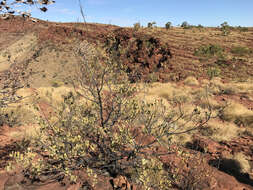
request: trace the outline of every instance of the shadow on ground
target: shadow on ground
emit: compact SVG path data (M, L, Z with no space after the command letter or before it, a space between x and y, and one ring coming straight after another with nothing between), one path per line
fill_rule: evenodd
M209 161L209 165L210 165L217 168L221 171L233 176L240 182L245 184L253 186L253 181L250 177L248 173L241 173L241 167L239 162L235 160L231 159L214 159L216 160L211 160Z

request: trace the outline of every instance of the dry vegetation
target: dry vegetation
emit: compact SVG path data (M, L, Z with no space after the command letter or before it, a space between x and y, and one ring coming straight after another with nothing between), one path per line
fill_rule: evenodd
M13 148L3 150L6 144L0 145L0 155L5 159L11 159L7 156L13 150L21 153L11 153L17 162L24 164L28 177L32 181L38 184L43 181L40 177L49 172L47 180L54 179L53 173L57 174L57 179L67 186L71 186L70 181L80 183L84 174L77 173L83 169L87 188L98 188L100 181L114 179L118 177L125 182L126 186L133 185L156 189L169 189L169 185L179 189L190 188L194 189L209 188L212 180L217 180L221 188L226 188L218 180L220 174L218 170L213 170L212 165L208 164L208 160L232 160L239 163L238 171L227 172L222 170L223 165L220 170L234 176L238 181L233 181L235 188L244 183L245 187L250 189L253 185L253 59L252 27L245 31L233 30L225 37L218 28L196 28L186 29L174 27L169 29L161 28L143 28L136 25L134 29L96 24L66 23L55 23L40 21L35 24L29 21L24 22L23 28L10 28L21 21L17 18L12 20L0 22L0 32L11 31L4 38L0 37L0 72L4 73L7 69L11 69L13 64L20 64L29 73L28 86L17 91L18 96L27 97L18 102L11 102L7 108L1 108L0 126L4 126L0 136L0 143L5 141L10 144L15 141L20 150ZM105 102L105 107L101 109L103 114L93 111L100 106L89 98L99 98L95 93L98 84L79 78L81 83L77 85L70 79L79 71L80 57L73 53L80 47L80 42L85 40L102 50L102 64L109 58L111 64L116 62L125 64L126 72L121 78L111 73L101 97ZM165 114L189 116L197 110L200 118L182 117L172 124L168 130L176 135L165 135L152 125L153 133L149 132L147 136L137 138L130 127L139 126L139 131L144 130L140 124L146 125L150 116L139 107L131 113L122 111L122 117L111 111L113 103L118 103L120 97L129 101L120 104L130 110L132 100L120 93L120 90L130 90L136 101L143 101L148 105L155 100L162 100L163 104L149 107L153 111L160 114L154 126L164 126ZM146 157L142 157L139 151L145 145L139 143L141 138L150 140L149 136L158 139L149 150L144 150ZM196 135L211 143L203 148L201 143L196 147L189 149L189 145L196 139ZM203 121L211 109L213 118L209 118L206 124L186 133L180 133L192 128ZM153 156L157 154L164 154L164 147L169 144L180 148L169 147L173 154L167 157ZM81 77L85 73L87 77L91 74L98 73L103 67L95 66L90 68L97 72L92 73L85 70L75 78ZM127 83L127 89L120 89L118 83L124 76L133 83ZM111 114L126 128L115 127L113 121L104 119ZM78 165L75 158L81 151L88 159ZM47 162L38 162L31 167L30 163L37 156L46 158ZM71 152L64 151L65 143L76 144ZM114 130L104 131L103 125L114 125ZM38 123L41 112L48 120ZM84 99L68 96L71 92L75 95L82 95ZM31 145L36 144L44 148L41 152ZM61 128L74 132L66 134L62 131L56 131ZM137 92L131 90L135 84L139 84ZM178 171L172 164L179 164L182 170ZM137 120L126 123L123 117ZM7 165L6 161L0 161L3 170ZM95 124L102 128L102 131L95 131ZM86 126L85 133L77 127ZM87 94L87 87L90 83L91 92ZM102 75L91 76L93 81ZM120 136L115 135L117 130L122 131ZM74 117L80 117L85 118L80 121ZM201 164L202 168L196 168L196 164ZM57 139L49 138L53 134ZM61 141L62 145L57 144L57 140ZM143 117L138 117L141 111ZM113 158L121 161L114 162ZM114 84L108 83L112 79ZM61 105L65 100L65 107ZM9 170L13 165L8 165ZM102 120L109 122L104 124ZM156 178L150 178L154 174ZM30 150L25 151L28 146ZM55 149L47 148L51 146ZM63 181L63 176L67 176ZM66 182L66 178L71 180ZM150 57L145 55L149 53Z

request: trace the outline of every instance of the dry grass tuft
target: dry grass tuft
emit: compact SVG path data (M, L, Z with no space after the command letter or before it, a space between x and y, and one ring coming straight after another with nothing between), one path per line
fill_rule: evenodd
M199 84L198 80L194 77L192 76L187 77L184 81L185 86L186 85L193 86L198 86Z
M159 97L167 100L168 101L177 101L185 103L190 102L192 101L192 97L189 95L191 90L192 90L191 88L186 86L182 87L177 86L176 84L170 83L163 83L165 84L160 83L156 83L149 89L147 94L151 95L155 97Z
M30 125L23 127L18 130L11 132L9 135L11 138L17 141L20 140L28 140L32 141L39 137L40 135L39 131L40 131L38 126Z
M247 109L247 108L240 104L235 102L231 102L228 106L228 107L225 108L222 113L221 118L226 121L233 122L240 125L241 124L242 124L247 127L253 127L253 111Z
M208 126L212 132L212 134L210 134L210 137L214 140L219 142L222 141L229 141L233 139L234 138L238 137L238 132L243 129L239 129L236 125L232 123L226 122L221 123L220 121L216 119L213 119L209 121Z
M65 95L74 90L72 89L74 88L70 88L65 86L62 86L57 88L49 87L41 87L37 89L37 92L41 100L45 100L44 101L49 103L53 103L53 105L57 104L63 101L63 95Z
M201 108L208 108L209 104L213 109L218 109L222 107L222 105L215 100L210 98L206 99L207 98L204 98L200 99L200 100L199 104Z
M241 152L236 154L233 156L233 159L239 162L240 163L241 171L239 172L244 173L249 173L251 172L251 168L250 164L248 160L250 159Z

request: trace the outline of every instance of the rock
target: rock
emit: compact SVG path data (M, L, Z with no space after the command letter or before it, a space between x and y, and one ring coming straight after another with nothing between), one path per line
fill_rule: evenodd
M209 153L211 156L216 157L222 154L228 154L232 151L226 146L224 146L216 142L211 139L209 139L195 135L193 138L193 143L190 145L192 149L205 153Z
M4 190L25 190L22 186L17 183L15 183L11 185L5 185Z
M26 190L22 187L21 182L23 179L23 175L15 172L15 173L12 174L5 183L4 186L4 190Z

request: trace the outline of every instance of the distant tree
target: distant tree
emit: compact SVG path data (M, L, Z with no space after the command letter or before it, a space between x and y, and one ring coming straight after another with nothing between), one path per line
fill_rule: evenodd
M27 11L26 10L22 11L18 9L19 7L34 6L39 8L42 12L46 12L47 10L46 6L56 2L53 0L0 0L0 15L2 15L2 17L7 18L11 15L15 15L16 14L21 15L24 17L30 17L31 15L31 13Z
M167 22L165 25L166 30L167 29L170 29L172 27L172 23L171 22Z
M134 23L134 30L137 31L141 28L141 26L140 22L136 22L138 23Z
M229 27L228 22L226 22L226 21L222 23L221 26L222 27Z
M226 36L231 32L231 28L233 27L229 26L228 22L224 21L226 22L224 22L219 26L221 26L221 30L223 35Z
M186 28L190 26L188 22L186 21L184 21L181 25L181 27Z
M200 24L196 27L201 28L205 28Z
M149 22L147 26L149 28L151 28L155 26L156 24L156 22Z

